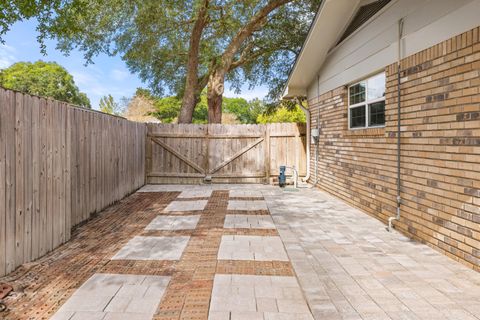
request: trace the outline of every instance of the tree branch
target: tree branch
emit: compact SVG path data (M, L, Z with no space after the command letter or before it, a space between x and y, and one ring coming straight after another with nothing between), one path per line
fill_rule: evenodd
M202 90L206 87L210 74L211 73L207 73L199 77L199 78L197 86L197 90L201 91Z
M288 3L294 0L270 0L267 4L256 13L250 20L235 36L230 43L225 51L222 56L222 67L228 70L233 60L233 58L236 53L245 40L252 35L255 31L259 29L267 22L266 19L271 12L277 8Z
M242 54L238 60L232 62L229 68L229 72L241 66L253 61L257 58L263 55L274 51L275 50L270 50L264 49L266 50L258 50L249 55L243 53L245 53L246 52L242 52Z
M288 51L296 55L299 53L291 48L287 47L264 48L261 48L251 53L251 48L255 45L252 41L242 52L239 58L231 63L230 67L228 72L232 71L237 68L254 61L256 59L262 55L272 53L278 51Z

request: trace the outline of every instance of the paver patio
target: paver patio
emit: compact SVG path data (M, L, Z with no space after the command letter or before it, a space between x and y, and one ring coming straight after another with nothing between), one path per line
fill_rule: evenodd
M318 190L304 189L298 192L284 192L276 187L257 185L147 186L115 205L75 230L71 241L35 263L24 266L0 281L12 283L17 291L6 299L9 311L0 315L5 319L47 319L55 315L55 319L208 319L411 319L480 319L480 274L448 258L426 246L412 241L395 232L388 233L381 222Z

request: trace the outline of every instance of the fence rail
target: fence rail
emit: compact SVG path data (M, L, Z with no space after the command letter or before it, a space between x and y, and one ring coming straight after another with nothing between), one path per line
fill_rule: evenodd
M233 125L151 124L147 125L146 166L147 183L199 183L206 177L211 177L213 182L234 183L262 183L270 180L270 178L278 174L279 165L297 166L301 175L306 174L305 130L305 126L291 123L282 124L252 125Z
M92 213L99 211L143 185L145 177L145 144L146 128L144 124L131 122L121 118L70 106L65 103L32 96L0 88L0 276L10 272L20 265L34 260L69 240L71 228L90 217Z

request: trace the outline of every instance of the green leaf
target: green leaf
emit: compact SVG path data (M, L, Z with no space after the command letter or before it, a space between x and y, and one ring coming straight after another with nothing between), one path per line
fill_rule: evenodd
M74 81L73 77L68 73L66 69L54 62L45 62L40 60L34 63L26 62L18 62L0 72L0 84L3 88L24 92L32 95L36 95L70 103L81 107L90 108L91 106L90 101L85 93L80 92Z

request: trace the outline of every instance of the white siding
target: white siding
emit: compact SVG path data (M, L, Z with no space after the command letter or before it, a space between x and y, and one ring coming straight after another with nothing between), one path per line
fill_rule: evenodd
M319 79L312 82L308 89L308 98L312 98L336 88L353 82L368 75L378 71L397 60L398 36L398 20L404 16L404 37L402 41L402 56L406 57L480 25L480 0L395 0L385 8L382 12L330 52L319 74Z

